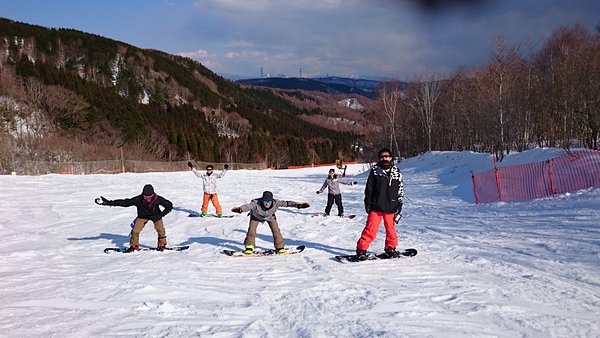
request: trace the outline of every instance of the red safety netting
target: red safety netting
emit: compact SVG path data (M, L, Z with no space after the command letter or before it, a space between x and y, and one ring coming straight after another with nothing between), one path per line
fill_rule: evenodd
M515 200L523 200L547 197L600 185L600 151L588 149L541 162L495 168L472 176L476 203L486 203Z

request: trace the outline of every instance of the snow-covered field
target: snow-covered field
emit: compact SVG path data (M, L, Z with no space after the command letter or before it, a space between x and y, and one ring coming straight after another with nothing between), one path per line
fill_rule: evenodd
M75 176L46 175L34 177L0 176L0 231L2 235L0 275L0 337L430 337L600 337L600 189L593 188L549 199L481 205L474 205L470 171L480 172L492 168L491 156L466 152L436 152L405 160L399 166L404 175L406 199L398 231L401 248L414 247L420 251L415 258L344 264L332 260L334 255L352 253L366 219L362 202L365 177L363 164L348 167L358 186L341 186L346 213L359 215L354 219L312 217L312 213L323 211L327 196L315 194L325 179L329 168L264 171L231 171L218 182L220 201L226 212L261 195L263 190L271 190L276 198L311 203L310 209L279 209L278 218L287 245L307 245L306 251L299 255L259 258L232 258L221 253L223 249L242 248L248 221L245 214L226 219L188 217L188 212L200 210L202 181L189 172ZM130 221L135 217L135 208L102 207L93 203L101 195L109 199L126 198L139 194L145 183L153 184L157 193L171 200L177 208L164 218L170 245L190 245L190 250L179 252L103 253L103 248L127 245ZM556 150L537 150L508 156L502 165L530 162L560 155ZM258 248L272 248L272 238L267 225L259 225ZM141 233L141 246L155 246L157 235L150 224ZM370 250L383 250L383 228Z

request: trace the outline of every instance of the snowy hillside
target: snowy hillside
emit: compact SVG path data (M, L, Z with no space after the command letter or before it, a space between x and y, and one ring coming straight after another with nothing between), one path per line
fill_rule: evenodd
M398 231L402 248L415 247L420 254L407 259L340 264L332 256L352 253L366 219L362 201L366 177L364 165L350 165L357 186L341 186L346 213L359 215L354 219L313 217L313 213L323 211L327 196L315 194L325 179L329 168L256 171L230 171L218 181L219 199L226 212L261 195L263 190L271 190L277 199L311 202L310 209L280 209L277 216L287 245L307 245L307 249L300 255L259 258L232 258L221 253L223 249L241 249L249 219L244 214L225 219L187 217L189 212L200 210L202 182L190 172L77 176L0 176L0 201L3 211L0 228L3 235L1 277L0 335L8 337L497 337L599 337L600 327L600 189L596 188L542 200L474 205L470 172L490 169L494 163L489 155L464 152L435 152L403 161L399 166L404 175L406 199ZM169 245L190 245L190 250L180 252L103 253L103 248L126 245L135 208L102 207L93 202L98 195L111 199L136 196L147 182L153 184L157 193L171 200L177 208L164 218ZM499 166L560 156L553 150L538 150L508 156ZM257 243L259 248L272 248L272 239L267 224L259 225ZM150 224L141 232L141 246L155 246L157 235ZM370 250L382 251L384 235L382 230Z

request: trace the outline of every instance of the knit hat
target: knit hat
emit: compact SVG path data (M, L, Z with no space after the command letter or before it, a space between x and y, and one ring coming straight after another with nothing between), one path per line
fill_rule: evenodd
M262 196L262 200L273 200L273 196L272 192L268 191L264 191Z
M335 173L335 169L331 169L330 168L329 173Z
M149 196L153 194L154 193L154 189L152 185L150 184L146 184L143 189L142 194L146 196Z

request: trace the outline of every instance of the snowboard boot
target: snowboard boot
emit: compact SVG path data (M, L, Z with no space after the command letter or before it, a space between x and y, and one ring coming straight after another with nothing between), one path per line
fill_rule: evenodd
M252 245L247 245L245 246L244 255L245 255L249 256L254 254L254 246Z
M385 247L385 252L389 257L390 258L397 258L401 255L400 254L397 250L396 252L396 248L391 247L387 247L386 249Z
M139 245L135 245L137 246L131 246L124 251L126 253L130 253L135 251L139 251L140 249Z
M356 249L356 255L358 260L362 261L367 260L367 251L365 250Z
M343 213L339 213L338 215L339 217L343 217L345 215Z
M161 251L161 252L165 250L166 246L166 244L160 243L158 243L156 251L157 249L157 251Z
M204 218L207 217L207 213L206 212L202 212L200 215L200 217Z
M276 253L279 255L285 255L290 253L284 248L281 248L277 249L276 247Z
M217 218L222 218L222 214L217 214Z

